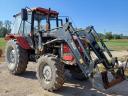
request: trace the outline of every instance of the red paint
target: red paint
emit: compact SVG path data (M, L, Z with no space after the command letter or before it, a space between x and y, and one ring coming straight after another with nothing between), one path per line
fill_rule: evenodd
M74 56L70 54L70 55L63 56L63 60L68 61L73 61L74 60ZM71 53L71 51L68 45L66 44L64 44L63 47L63 53L67 54L65 53ZM79 50L82 55L83 50L81 49L83 48L78 47Z
M41 8L42 7L38 7L33 10L35 10L45 14L49 14L49 9ZM58 15L59 13L55 11L51 10L50 9L50 14L53 15Z
M26 39L22 36L9 34L10 35L6 35L5 37L5 41L6 39L7 41L12 39L16 39L17 43L24 49L30 49L31 48L28 43Z
M5 40L7 40L7 41L11 39L15 39L15 36L11 34L5 36Z
M66 53L70 53L71 52L70 49L67 44L64 44L63 47L63 52Z
M70 55L66 56L63 56L63 60L68 61L73 61L74 60L74 56Z
M30 47L27 41L26 39L25 41L25 38L21 36L16 36L17 43L23 48L26 49L30 49Z
M73 61L74 60L74 56L70 54L70 55L63 56L63 60L68 61ZM63 52L66 53L71 53L71 51L68 45L66 44L64 44L63 47Z

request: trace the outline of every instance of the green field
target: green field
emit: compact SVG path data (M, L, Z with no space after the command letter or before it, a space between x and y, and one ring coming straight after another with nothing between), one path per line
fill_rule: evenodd
M112 40L105 42L109 49L114 50L128 50L128 39L118 39L116 40Z
M6 43L4 39L5 38L0 38L0 47L4 47Z
M5 50L6 40L5 42L4 38L0 38L0 50L1 48L4 53Z
M108 46L109 49L114 50L128 50L128 39L118 39L116 40L111 40L104 43ZM0 38L0 48L3 49L5 48L6 42L4 39L5 38Z
M0 38L0 51L2 48L3 54L5 50L5 48L6 43L4 39L4 38ZM0 62L5 62L4 61L4 57L1 57L0 60ZM1 64L2 63L0 63L0 64Z

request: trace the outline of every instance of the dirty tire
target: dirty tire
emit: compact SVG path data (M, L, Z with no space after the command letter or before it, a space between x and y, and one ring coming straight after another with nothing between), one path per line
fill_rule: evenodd
M43 56L39 58L38 62L37 73L37 77L43 89L50 91L53 91L59 89L64 83L64 64L60 62L60 60L56 57L54 55L48 54L50 55L43 55ZM50 80L47 79L46 81L46 76L43 74L45 74L44 71L46 68L46 66L49 66L50 69L48 69L52 71L48 73L52 74L49 76Z
M82 80L80 81L84 80L87 80L88 78L89 77L85 77L85 76L79 68L78 66L72 66L74 67L70 68L70 73L72 77L73 78L77 80Z
M16 42L17 41L11 40L10 39L7 43L5 51L5 60L8 67L8 69L10 72L11 73L17 75L24 73L26 70L28 62L28 55L27 51L20 47ZM11 51L12 53L13 51L13 56L9 55L12 54ZM12 61L12 56L13 58L14 61Z

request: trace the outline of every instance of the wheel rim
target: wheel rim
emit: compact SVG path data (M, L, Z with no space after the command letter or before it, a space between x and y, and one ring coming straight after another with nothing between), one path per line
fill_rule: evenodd
M52 80L52 71L49 65L45 65L43 69L43 77L45 82L48 83Z
M14 64L15 62L15 55L16 53L14 49L12 48L11 47L8 51L7 57L9 64Z

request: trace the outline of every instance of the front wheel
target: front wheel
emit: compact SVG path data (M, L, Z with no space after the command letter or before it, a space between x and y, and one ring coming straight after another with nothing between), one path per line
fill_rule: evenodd
M59 59L53 55L49 54L50 55L44 55L41 57L40 58L38 62L37 75L37 77L40 83L43 88L44 89L49 91L53 91L59 89L64 83L64 67L63 63L61 63Z

